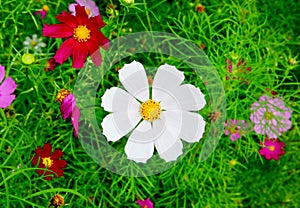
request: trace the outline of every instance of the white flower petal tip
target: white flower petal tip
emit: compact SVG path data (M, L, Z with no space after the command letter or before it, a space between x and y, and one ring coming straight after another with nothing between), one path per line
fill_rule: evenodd
M196 113L188 112L183 112L183 118L182 127L180 135L180 138L189 143L199 142L201 138L202 138L205 131L206 122L204 120L202 116Z
M128 93L122 89L115 87L113 87L107 90L106 90L104 94L101 99L101 107L103 107L105 111L111 112L124 111L134 111L138 112L140 107L140 105L138 101Z
M183 82L184 78L184 73L180 71L174 66L168 65L169 64L165 64L161 66L160 66L157 71L154 78L152 86L155 88L159 88L171 90L177 87Z
M174 145L166 151L162 153L159 154L159 156L167 162L174 161L178 159L178 157L182 155L183 154L182 147L183 149L183 145L181 141L179 140L177 140L176 143L172 144Z
M103 133L106 137L108 141L113 141L113 142L117 141L124 136L130 132L137 124L140 120L140 116L138 112L126 112L120 111L122 112L117 112L107 115L103 120L101 124L101 125L103 129Z
M126 145L125 148L125 152L127 156L127 158L136 162L146 163L148 159L149 159L153 156L154 148L154 144L152 143L138 143L128 140Z
M119 77L120 81L126 90L133 96L142 101L145 101L149 99L149 90L148 81L145 69L141 63L134 61L133 62L129 64L125 64L123 68L119 70Z
M112 141L114 142L119 140L122 136L123 135L119 133L115 126L113 121L112 114L108 114L103 120L101 124L101 125L103 129L103 135L105 135L108 141Z
M182 108L189 111L196 111L200 110L206 105L206 101L204 97L204 95L200 90L200 89L190 84L184 84L177 89L179 90L174 91L174 95L178 100Z

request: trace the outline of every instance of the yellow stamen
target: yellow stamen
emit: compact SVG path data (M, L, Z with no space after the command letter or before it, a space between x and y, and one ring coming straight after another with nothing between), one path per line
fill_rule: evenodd
M267 120L272 120L273 116L273 114L267 111L265 114L266 121Z
M37 41L32 40L30 43L31 46L33 47L37 45Z
M65 97L69 95L70 93L70 91L68 90L63 89L59 91L56 97L56 101L61 103Z
M42 9L47 12L49 11L49 7L47 5L43 5Z
M45 157L47 158L42 158L42 164L46 165L44 166L50 168L53 164L53 159L52 161L50 157Z
M90 10L86 8L85 10L88 16L90 15Z
M90 33L91 31L85 26L87 25L80 25L74 29L73 33L73 37L79 42L85 42L90 39Z
M271 145L273 146L270 146L268 147L270 151L274 152L273 151L275 150L275 146Z
M140 109L140 113L143 119L152 122L154 120L159 119L160 117L161 110L160 103L155 101L151 99L150 99L145 102L142 103Z

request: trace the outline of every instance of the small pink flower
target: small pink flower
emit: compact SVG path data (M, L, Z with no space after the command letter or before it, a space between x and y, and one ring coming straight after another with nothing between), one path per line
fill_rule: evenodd
M3 80L5 76L5 67L1 65L0 66L0 84L2 81L2 84L0 86L0 108L5 108L11 105L15 98L15 96L16 95L12 94L15 90L17 86L15 82L11 77L7 77L3 82Z
M74 134L77 138L78 136L78 124L80 116L80 112L77 106L76 105L76 100L74 95L73 94L69 94L63 99L60 108L61 114L63 119L71 118L71 121L74 128Z
M254 130L257 134L266 135L270 138L276 138L286 131L290 129L292 125L290 118L292 113L291 109L286 107L282 97L276 97L272 98L267 95L262 95L258 102L253 103L250 109L252 112L250 116L250 120L254 123Z
M98 8L93 0L76 0L77 3L74 3L69 5L69 9L70 13L73 13L71 14L76 15L76 11L75 6L78 4L85 7L86 12L89 17L91 17L99 15L100 13Z
M48 71L53 71L57 65L58 64L55 60L54 58L49 58L51 59L47 60L44 66L44 70L45 72Z
M147 200L137 200L136 202L139 204L141 208L153 208L154 207L153 204L149 198L145 199Z
M44 19L46 15L46 14L49 10L49 7L46 5L44 5L41 10L35 12L34 15L39 15L40 14L42 19Z
M251 67L247 67L247 63L241 58L239 58L237 62L235 60L231 61L231 60L227 58L225 62L226 62L226 64L225 68L227 69L227 73L226 80L231 80L229 79L235 80L239 80L241 85L242 84L245 83L245 84L249 84L248 80L247 82L247 77L248 75L251 71Z
M241 136L245 135L245 133L248 127L248 124L243 120L236 120L230 119L229 121L227 120L224 125L224 131L225 135L230 135L230 140L235 141L241 137Z
M71 119L72 124L74 128L74 134L77 138L78 136L78 124L80 116L80 111L78 107L76 105L76 100L74 95L69 92L71 91L67 90L63 90L65 89L61 90L60 90L57 96L56 100L61 103L60 108L61 113L62 117L64 120L70 117Z
M270 159L278 160L280 156L284 155L285 153L285 149L284 151L285 144L284 142L280 142L277 138L275 139L270 139L267 137L264 142L265 143L260 142L261 147L260 152L259 150L260 155L264 156L267 160L272 160Z

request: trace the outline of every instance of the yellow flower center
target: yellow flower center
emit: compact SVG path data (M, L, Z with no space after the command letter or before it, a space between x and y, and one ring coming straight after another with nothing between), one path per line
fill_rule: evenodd
M275 146L271 145L273 146L270 146L268 147L270 151L274 152L273 151L275 150Z
M33 47L37 45L37 41L33 40L30 42L31 47L32 46Z
M267 111L265 114L266 121L267 120L272 120L273 116L273 114Z
M42 164L46 165L44 166L50 168L53 164L53 159L52 161L50 157L45 157L47 158L42 158Z
M73 33L73 37L79 42L85 42L90 39L90 33L91 31L85 26L87 25L80 25L74 29Z
M160 103L155 101L151 99L148 100L142 103L140 109L140 113L143 119L152 122L154 120L159 119L160 117L161 110Z
M238 127L231 127L229 130L230 134L236 133L238 129L236 128Z
M87 15L89 16L90 14L90 10L86 8L85 10Z
M143 208L148 208L148 206L146 205L144 205Z
M70 91L68 90L63 89L59 91L56 97L56 101L61 103L65 97L69 95L70 93Z
M42 9L47 12L49 11L49 7L47 5L43 5Z

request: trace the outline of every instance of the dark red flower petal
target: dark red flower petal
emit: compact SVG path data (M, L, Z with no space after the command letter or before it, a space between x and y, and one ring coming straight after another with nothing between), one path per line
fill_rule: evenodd
M65 38L73 36L73 28L68 26L64 24L59 24L49 25L45 24L43 30L42 28L43 34L41 35L55 38Z
M31 162L33 165L36 165L38 161L39 157L38 156L34 156Z
M105 49L107 49L105 50L109 49L109 40L102 34L104 33L102 33L97 30L93 30L93 34L92 38L94 38L91 40L96 40L100 46L101 46Z
M68 58L71 54L73 50L74 45L76 41L74 38L70 38L63 42L59 49L57 51L54 57L55 61L61 64L68 59Z
M59 160L55 161L55 163L53 164L53 168L56 169L58 169L66 167L67 163L65 160ZM51 165L51 167L50 170L52 167Z
M41 158L43 155L43 151L40 147L36 147L38 148L35 150L36 155L40 156Z
M99 15L92 17L89 19L91 21L88 23L88 27L91 28L99 30L97 29L104 27L106 24L103 20L101 16Z
M60 177L64 175L64 172L61 168L57 167L55 167L51 168L53 167L49 168L56 173L55 176L56 177Z
M52 153L51 158L53 160L55 160L60 159L58 158L62 157L63 153L60 149L57 149ZM54 162L56 163L57 161Z
M72 55L72 67L75 68L80 69L78 68L83 68L85 62L88 55L88 49L87 49L85 44L77 43L76 43L73 50Z
M65 24L73 28L77 27L78 25L78 23L76 17L67 12L63 11L62 13L56 16L56 17L60 22Z
M83 25L87 24L89 19L84 6L80 6L78 3L75 7L76 13L75 19L76 18L79 25Z
M42 170L37 170L35 171L39 174L37 175L41 175L45 172Z
M49 157L52 151L52 147L49 143L45 143L43 147L43 152L44 156L42 157Z

